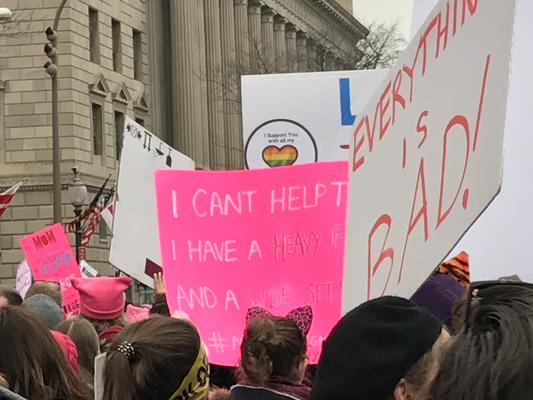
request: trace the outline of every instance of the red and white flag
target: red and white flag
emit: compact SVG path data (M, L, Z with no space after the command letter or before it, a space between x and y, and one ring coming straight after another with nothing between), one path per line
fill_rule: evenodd
M0 193L0 216L2 215L7 208L9 204L12 200L15 194L20 187L25 183L25 179L24 179L2 193Z
M84 225L82 226L81 243L81 247L88 247L90 238L96 231L96 229L100 221L101 217L102 210L104 209L103 201L99 201L96 205L90 207L92 211L89 214L86 220Z
M112 231L114 214L115 203L114 199L109 202L109 203L104 209L101 214L102 219L104 220L110 231Z

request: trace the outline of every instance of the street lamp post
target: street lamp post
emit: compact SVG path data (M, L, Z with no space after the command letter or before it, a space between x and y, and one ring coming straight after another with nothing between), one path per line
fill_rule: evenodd
M76 219L75 232L75 241L76 259L79 265L80 259L81 237L81 221L78 219L82 212L82 208L85 203L87 195L87 189L79 177L79 171L77 167L73 167L72 169L74 176L73 180L69 187L69 191L70 201L74 209Z
M2 7L0 7L0 24L2 24L6 23L10 21L13 15L12 11L8 8Z
M49 59L43 67L51 77L52 95L52 160L53 190L53 212L54 222L61 222L62 218L61 207L61 178L60 165L61 161L60 157L59 128L59 113L58 90L57 73L58 75L57 38L57 33L60 17L67 0L62 0L58 7L54 21L53 28L48 27L45 32L49 43L46 44L44 49L45 53Z

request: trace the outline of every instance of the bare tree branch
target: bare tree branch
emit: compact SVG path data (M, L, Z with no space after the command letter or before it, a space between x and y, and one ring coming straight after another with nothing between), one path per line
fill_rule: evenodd
M244 59L251 60L250 65L241 65L237 62L233 65L227 66L226 70L232 71L228 74L220 69L200 78L208 83L211 89L209 100L215 102L222 102L226 105L224 113L240 114L242 109L241 98L241 76L252 74L268 74L278 72L287 72L277 70L278 63L276 57L267 57L268 49L264 49L262 43L254 40L250 40L248 49L239 49L235 50L242 52L241 57L234 57L235 60ZM349 54L342 54L343 63L347 66L354 69L366 69L387 68L392 66L405 47L405 41L401 34L397 23L392 25L378 24L373 23L369 27L370 33L366 39L360 40ZM331 69L332 65L328 65L328 57L331 57L330 53L339 52L338 48L334 51L335 43L339 43L343 38L334 35L330 32L322 32L314 41L316 50L313 59L309 59L312 71L325 71ZM286 62L292 62L287 58Z
M392 67L404 49L406 42L400 31L398 21L390 25L384 24L372 23L368 28L370 32L366 39L359 41L358 46L364 55L355 65L356 69L365 69L388 68Z

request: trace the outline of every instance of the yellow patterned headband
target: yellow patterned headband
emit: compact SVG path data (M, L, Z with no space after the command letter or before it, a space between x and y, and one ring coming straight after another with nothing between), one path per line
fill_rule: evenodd
M209 365L206 353L202 344L201 343L198 355L195 361L187 375L182 382L180 386L172 395L168 400L203 400L209 392L209 374L210 372Z

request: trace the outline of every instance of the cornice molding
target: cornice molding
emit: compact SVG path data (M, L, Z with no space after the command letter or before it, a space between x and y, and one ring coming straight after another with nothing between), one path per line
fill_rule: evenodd
M52 184L25 184L18 189L18 192L24 192L45 191L52 191L53 187ZM85 185L89 191L97 191L101 186L90 184L84 182L84 186ZM8 189L14 185L0 185L0 193ZM61 183L61 190L68 190L70 183ZM105 193L111 191L108 189L103 190Z
M351 14L335 0L313 0L319 7L327 11L357 35L358 37L363 38L369 34L369 30L361 23Z
M134 109L139 110L146 112L150 111L149 110L148 103L144 94L143 92L133 103Z
M113 101L116 101L124 104L127 105L132 101L132 97L125 83L126 82L122 82L117 85L112 97L113 97Z
M90 84L89 85L90 92L97 95L106 98L110 91L109 86L103 74L99 73L95 77L94 83Z
M316 14L315 19L319 17L329 20L330 26L323 29L308 19L303 17L296 9L293 9L292 4L296 0L263 0L264 7L272 8L275 13L283 16L300 30L306 33L318 43L324 43L324 46L330 49L335 49L336 53L343 57L348 57L356 46L357 41L367 36L369 31L347 11L334 0L302 0L300 4ZM329 36L328 32L331 29L333 36ZM336 35L342 35L341 42ZM357 55L361 53L357 50L355 50ZM353 42L353 46L349 44Z

